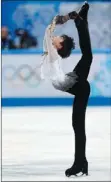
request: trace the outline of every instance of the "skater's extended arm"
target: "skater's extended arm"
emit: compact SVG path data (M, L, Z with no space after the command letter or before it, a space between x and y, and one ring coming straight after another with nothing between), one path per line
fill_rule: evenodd
M49 61L49 62L53 62L58 59L59 59L59 54L58 56L57 52L52 43L52 32L53 32L51 28L52 28L51 25L48 25L48 27L46 29L44 38L43 43L43 48L45 53L46 51Z

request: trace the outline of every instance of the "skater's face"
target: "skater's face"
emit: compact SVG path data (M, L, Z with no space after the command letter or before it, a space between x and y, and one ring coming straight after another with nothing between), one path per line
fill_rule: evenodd
M63 37L59 36L54 36L52 40L54 47L58 50L62 48L62 44L60 44L64 41Z

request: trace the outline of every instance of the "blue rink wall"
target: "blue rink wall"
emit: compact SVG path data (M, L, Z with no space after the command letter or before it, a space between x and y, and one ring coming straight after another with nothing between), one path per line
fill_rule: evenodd
M61 106L72 106L73 102L74 99L72 98L2 98L2 106L5 107L26 107L43 106L55 106L53 107L58 106L56 107ZM88 106L111 106L111 97L90 97L88 102Z
M36 73L34 70L41 60L41 51L38 52L33 50L27 51L26 50L22 51L16 50L18 51L3 51L2 54L2 107L33 106L71 106L73 102L73 97L69 94L59 91L55 90L52 86L50 82L39 83L36 79ZM88 103L89 106L111 106L111 50L93 50L93 62L91 68L90 74L88 78L91 86L91 92L90 97ZM71 71L77 63L81 56L80 51L75 51L72 55L68 60L64 60L63 66L63 70L66 72ZM69 63L71 64L66 64Z

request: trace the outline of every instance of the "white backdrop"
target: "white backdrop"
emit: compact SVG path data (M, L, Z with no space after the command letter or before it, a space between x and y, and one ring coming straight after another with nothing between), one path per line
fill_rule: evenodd
M55 90L49 81L46 81L40 84L36 81L36 74L34 73L34 69L40 63L41 59L41 55L35 54L3 54L2 57L2 97L53 97L72 97L68 94L57 90ZM95 84L97 88L101 90L101 95L106 96L104 95L109 96L109 88L105 87L106 82L109 80L109 74L107 70L108 69L103 69L103 67L106 63L107 58L107 54L97 54L97 53L93 55L93 62L91 68L90 74L88 80L93 84L91 85ZM75 66L79 60L81 56L81 54L71 54L73 55L69 58L62 61L62 65L63 69L65 72L72 71ZM104 71L103 76L103 80L99 79L99 80L96 78L98 74L101 70ZM95 94L92 90L91 95Z

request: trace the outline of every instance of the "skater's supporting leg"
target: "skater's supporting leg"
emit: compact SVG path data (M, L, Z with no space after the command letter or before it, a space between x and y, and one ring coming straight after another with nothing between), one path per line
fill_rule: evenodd
M79 172L82 172L86 174L88 173L88 164L86 158L86 140L85 123L85 117L87 104L90 92L90 86L88 82L86 81L83 83L84 82L80 83L80 82L76 84L74 88L72 88L72 93L74 93L75 97L73 105L72 121L72 125L75 133L75 160L73 165L70 169L66 170L66 176L74 175Z
M85 153L86 141L85 124L85 116L87 104L90 92L90 87L88 82L87 81L83 83L78 83L77 87L76 90L77 88L77 93L76 93L73 105L72 121L72 125L75 133L75 162L77 161L79 163L83 162L86 156Z

